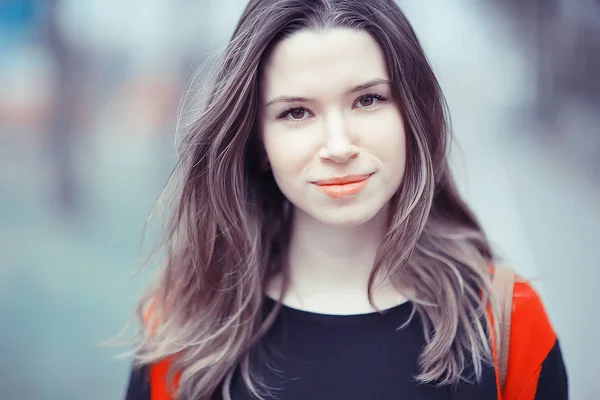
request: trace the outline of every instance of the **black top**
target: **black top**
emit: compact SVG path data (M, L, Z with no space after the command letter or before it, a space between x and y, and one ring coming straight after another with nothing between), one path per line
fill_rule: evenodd
M415 378L418 374L418 357L424 345L423 328L419 317L416 313L409 324L399 329L409 318L413 305L408 302L383 312L355 315L329 315L303 311L284 306L260 347L271 349L266 357L263 352L254 357L253 368L269 387L274 388L271 399L288 400L366 400L374 399L381 400L416 399L439 400L474 400L497 399L494 366L484 366L483 379L477 383L462 382L455 388L418 383ZM552 366L546 367L545 380L552 381L551 397L543 397L544 400L566 400L566 380L563 390L557 384L558 373L565 370L557 343L553 361L545 360ZM146 380L147 368L132 372L126 400L149 400L150 389ZM232 399L237 400L255 399L246 389L240 374L236 372L232 384ZM267 299L267 306L272 307L274 302ZM266 359L272 364L268 368Z

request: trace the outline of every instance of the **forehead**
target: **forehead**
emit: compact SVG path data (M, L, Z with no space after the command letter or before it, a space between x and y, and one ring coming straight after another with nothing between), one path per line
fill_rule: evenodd
M282 95L300 95L315 96L333 94L374 78L388 78L387 68L383 54L377 42L365 31L338 28L324 31L312 31L306 30L298 32L278 43L274 48L262 71L262 90L265 98Z

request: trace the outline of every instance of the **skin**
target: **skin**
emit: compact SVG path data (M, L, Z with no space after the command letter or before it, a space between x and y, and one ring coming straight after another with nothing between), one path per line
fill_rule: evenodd
M391 197L399 190L405 170L406 149L404 123L399 108L392 98L388 72L382 51L374 39L366 32L338 28L324 31L301 31L278 43L266 63L261 78L260 126L266 157L279 188L294 207L294 214L289 258L291 279L291 288L283 304L306 310L332 314L354 314L374 311L367 298L367 283L377 250L383 239ZM387 308L401 303L405 299L388 285L382 282L374 297L377 308ZM276 278L269 285L268 294L277 297L281 279ZM325 181L349 176L341 181Z

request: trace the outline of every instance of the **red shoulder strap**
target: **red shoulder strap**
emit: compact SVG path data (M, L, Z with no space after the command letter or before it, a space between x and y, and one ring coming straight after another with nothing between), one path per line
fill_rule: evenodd
M169 383L168 378L169 371L175 358L171 357L156 363L150 366L149 379L151 396L151 400L176 400L175 393L179 387L180 373L176 373L173 380ZM148 305L143 316L144 322L147 328L153 333L158 327L160 319L158 318L157 301L151 301Z
M150 382L151 400L175 400L174 392L177 390L179 384L180 374L176 372L174 382L169 383L167 379L168 373L173 361L172 359L166 359L153 365L150 369Z
M508 358L506 364L506 378L503 390L499 390L501 386L500 368L496 368L496 376L498 387L498 400L534 400L542 364L555 343L557 338L546 312L540 297L532 286L516 276L513 289L510 328L508 334ZM492 340L495 362L499 363L500 350L496 342L498 341L495 334ZM498 344L502 347L502 338Z
M515 272L511 269L507 268L495 267L492 282L492 287L498 303L498 313L496 314L499 330L495 336L496 341L497 365L499 384L500 389L503 393L506 382L510 343L510 337L512 314L512 306L515 278Z

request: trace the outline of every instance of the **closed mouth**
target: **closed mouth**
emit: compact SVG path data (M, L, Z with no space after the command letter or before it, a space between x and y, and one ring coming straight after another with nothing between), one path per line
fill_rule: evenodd
M372 173L367 175L350 175L342 177L338 177L314 182L317 189L329 197L336 199L351 197L361 192L366 186Z
M320 186L324 186L343 185L361 182L369 178L371 174L365 175L351 175L340 177L336 177L324 180L315 181L314 184Z

